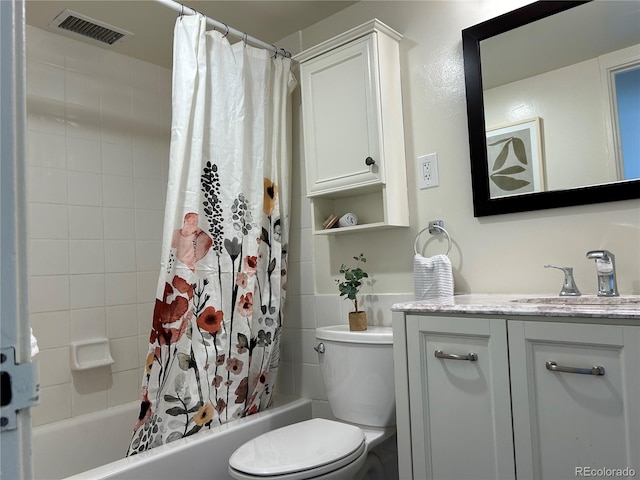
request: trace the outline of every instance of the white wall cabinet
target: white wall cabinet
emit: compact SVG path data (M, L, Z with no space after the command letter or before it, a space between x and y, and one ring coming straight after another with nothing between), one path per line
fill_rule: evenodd
M295 57L300 63L304 151L307 180L307 194L311 199L314 218L312 223L315 233L331 233L392 226L409 226L399 55L399 42L402 36L377 20L373 20L301 53ZM321 224L331 215L339 216L348 212L356 213L359 226L326 230Z
M400 478L429 479L474 479L505 478L558 480L586 476L598 478L633 478L640 473L640 326L509 320L505 318L459 317L394 313L394 337ZM470 354L477 354L476 361L464 359ZM437 358L435 351L443 351L445 358ZM462 356L446 358L450 354Z
M378 97L379 82L375 81L374 69L378 68L374 33L350 42L328 53L317 57L301 65L303 92L303 114L305 132L306 160L308 180L307 191L310 196L336 191L380 184L384 176L384 164L381 160L378 123L380 116Z

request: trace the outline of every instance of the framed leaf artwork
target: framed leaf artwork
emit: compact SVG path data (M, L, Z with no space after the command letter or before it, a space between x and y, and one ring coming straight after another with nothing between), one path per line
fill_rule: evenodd
M487 130L486 135L490 198L495 198L534 192L545 191L544 178L543 153L541 135L541 120L538 116L530 119Z

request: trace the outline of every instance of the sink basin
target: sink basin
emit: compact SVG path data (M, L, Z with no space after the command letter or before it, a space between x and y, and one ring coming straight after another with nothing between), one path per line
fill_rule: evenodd
M522 303L548 304L555 305L597 305L595 306L606 305L633 306L640 306L640 296L629 296L607 297L590 296L564 297L558 296L556 297L526 297L513 300L513 302Z

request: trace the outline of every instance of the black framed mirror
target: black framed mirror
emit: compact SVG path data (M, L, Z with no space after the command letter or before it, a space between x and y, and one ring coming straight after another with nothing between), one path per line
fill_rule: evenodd
M623 161L610 158L620 150L611 124L586 110L574 111L559 105L566 98L577 96L576 90L590 82L580 73L572 73L563 80L567 92L556 92L556 98L545 101L564 113L564 117L557 120L547 111L528 108L526 96L536 88L556 84L546 78L548 72L566 71L576 65L586 68L595 61L598 66L611 55L609 47L599 46L597 51L581 58L572 58L570 63L544 67L540 70L502 80L495 80L490 73L505 73L526 68L551 57L566 46L596 45L615 36L612 32L625 31L628 37L614 47L617 57L640 48L640 1L539 1L463 30L462 34L474 209L475 217L640 198L640 175L632 172L630 179L621 174L621 168L611 164ZM607 157L600 169L608 169L610 176L572 185L564 183L568 180L551 178L558 165L569 171L564 177L578 177L592 168L587 165L587 157ZM625 24L613 30L610 18L597 20L594 28L584 24L589 9L606 9L606 15L614 15L612 7L615 3L627 9L622 13ZM492 109L497 103L496 98L502 99L504 105L518 101L524 111L494 114ZM602 146L580 153L590 138L606 137ZM589 117L602 131L578 125L578 120ZM577 131L577 146L570 147L564 131ZM602 113L605 109L602 91L592 103L603 104L592 111ZM514 35L528 29L535 36L516 40ZM575 17L579 29L573 32L564 22ZM551 144L555 134L557 144L569 149L558 153ZM531 88L532 78L539 82L543 76L547 82ZM517 88L528 82L525 95ZM604 77L600 76L591 83L600 85ZM569 160L576 162L576 166L568 168ZM568 36L555 38L556 31ZM591 101L581 101L581 109ZM517 45L521 40L522 46L518 54ZM530 104L542 104L535 98ZM634 142L639 143L636 129ZM626 56L623 63L631 66ZM543 49L538 52L534 50L538 45ZM509 89L512 94L510 98L505 94ZM634 163L640 164L640 159L632 159ZM511 164L504 159L512 156ZM516 68L521 59L523 66ZM532 178L522 177L523 172ZM640 73L640 60L637 68Z

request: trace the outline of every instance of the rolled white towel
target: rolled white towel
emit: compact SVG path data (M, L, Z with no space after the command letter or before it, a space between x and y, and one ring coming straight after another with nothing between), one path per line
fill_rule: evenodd
M414 291L416 300L444 300L453 298L454 286L451 262L447 256L442 254L427 258L417 254L414 257Z
M30 338L31 358L32 358L39 353L39 349L36 337L33 335L33 331L30 327L31 340Z

